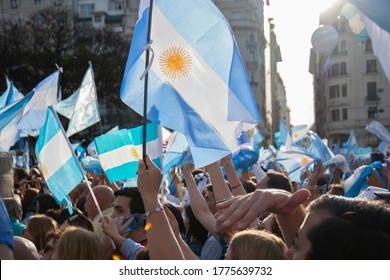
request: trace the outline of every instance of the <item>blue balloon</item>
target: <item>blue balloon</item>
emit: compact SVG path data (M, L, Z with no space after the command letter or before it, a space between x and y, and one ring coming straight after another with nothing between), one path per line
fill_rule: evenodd
M237 170L247 170L251 169L254 164L258 161L259 155L258 151L256 151L253 147L249 146L239 146L239 148L234 152L232 156L232 160L234 165Z

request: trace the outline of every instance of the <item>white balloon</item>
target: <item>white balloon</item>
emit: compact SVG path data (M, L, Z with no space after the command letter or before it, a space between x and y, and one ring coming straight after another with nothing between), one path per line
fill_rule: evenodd
M312 45L316 52L321 53L330 53L337 45L339 40L339 36L337 31L334 27L327 25L322 25L314 31L312 35L311 40Z

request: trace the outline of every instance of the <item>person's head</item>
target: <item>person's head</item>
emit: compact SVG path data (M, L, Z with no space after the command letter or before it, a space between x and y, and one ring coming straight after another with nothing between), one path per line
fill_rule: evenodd
M111 188L107 186L101 185L93 187L93 191L94 193L98 203L102 211L103 211L109 208L113 207L114 198L114 194ZM99 213L95 203L91 194L92 193L88 193L84 207L86 212L89 219L94 220L94 219Z
M246 180L243 184L244 190L245 188L246 193L250 193L256 190L256 183L252 180Z
M19 236L14 236L14 256L15 260L38 260L38 253L37 249L34 244L34 243L27 239Z
M28 188L30 189L26 189L23 195L22 202L22 209L24 214L25 214L29 211L31 211L35 212L35 207L33 210L31 207L32 203L39 192L39 190L35 188Z
M315 200L309 205L308 212L303 224L298 231L294 246L287 251L287 257L295 259L390 259L390 209L382 206L374 202L362 199L354 199L330 195L324 195Z
M101 260L105 259L103 249L101 243L95 233L82 228L72 227L68 227L62 234L60 238L57 243L57 247L53 256L54 259L63 260Z
M45 238L48 231L55 230L58 228L56 221L50 217L41 214L37 214L30 217L26 228L23 232L23 237L28 239L34 243L38 251L44 248L46 244Z
M280 189L285 190L291 193L292 189L292 185L290 180L287 176L280 172L272 171L267 171L265 176L258 182L257 187L259 189Z
M341 184L332 184L330 187L330 189L328 193L329 195L344 196L344 190Z
M92 221L86 216L82 214L75 214L73 215L68 217L66 220L62 225L66 227L67 226L80 227L88 230L94 232L94 229Z
M165 203L164 206L166 206L172 213L175 217L178 223L180 233L184 236L186 232L186 230L182 214L180 208L170 203Z
M23 214L22 206L21 202L20 197L19 197L15 195L14 198L4 199L3 200L7 210L8 214L10 218L16 218L21 221Z
M231 260L280 260L284 259L283 255L287 248L283 240L270 232L251 229L247 229L249 230L240 231L234 234L231 239L224 259Z
M56 248L56 244L60 237L62 233L62 231L61 229L57 229L57 230L50 231L46 234L45 241L46 239L46 244L43 250L40 251L41 257L42 255L42 260L51 260Z
M19 186L19 182L24 179L28 177L29 175L28 171L24 168L20 167L15 167L17 168L13 168L14 176L14 186Z
M202 245L205 243L208 237L208 232L195 216L191 207L191 205L187 205L185 208L185 225L187 232L187 241L189 244L192 240Z
M128 216L128 215L137 213L141 214L145 214L145 209L143 201L140 193L137 187L127 187L114 192L115 198L114 203L114 211L111 217Z
M45 214L46 211L50 209L59 209L60 207L60 205L58 205L55 199L51 194L43 193L44 194L39 194L37 199L36 210L35 212L41 214Z

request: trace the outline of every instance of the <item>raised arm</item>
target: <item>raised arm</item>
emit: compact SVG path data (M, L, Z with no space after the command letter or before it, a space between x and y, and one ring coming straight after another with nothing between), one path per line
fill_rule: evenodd
M214 216L209 209L205 200L203 196L198 189L194 179L192 175L192 164L188 162L182 169L185 178L188 191L190 199L191 206L195 216L198 220L209 232L214 233L216 225L216 221Z
M228 178L229 183L231 188L231 191L234 196L247 194L240 180L239 176L238 176L235 168L230 155L228 155L221 159L220 162L224 169Z
M151 160L147 155L145 161L139 159L138 166L138 187L143 200L146 212L146 228L150 258L153 260L160 260L167 259L165 260L184 259L183 254L171 228L168 220L158 199L158 196L160 185L162 178L162 172Z

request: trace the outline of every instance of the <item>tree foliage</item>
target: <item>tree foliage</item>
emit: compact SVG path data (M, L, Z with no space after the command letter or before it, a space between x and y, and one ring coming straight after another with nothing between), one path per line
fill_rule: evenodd
M79 87L90 62L92 62L100 107L109 110L103 110L101 115L103 127L112 127L116 125L123 127L130 127L140 123L139 116L120 100L119 94L129 48L129 44L120 34L104 29L94 29L89 25L79 26L71 11L65 7L51 7L29 15L27 18L10 19L0 22L0 71L8 76L23 93L28 93L42 80L56 70L56 64L64 69L60 81L63 99L68 97ZM101 134L101 128L96 126L88 133ZM6 85L5 81L0 83L0 93L4 92Z

